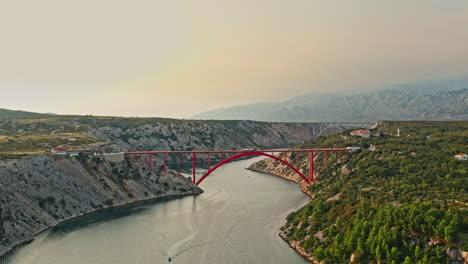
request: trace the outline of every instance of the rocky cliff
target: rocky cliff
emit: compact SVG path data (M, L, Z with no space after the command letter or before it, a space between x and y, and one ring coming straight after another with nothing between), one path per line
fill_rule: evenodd
M160 171L147 169L146 161L127 159L116 163L108 161L102 158L82 155L71 158L62 158L40 155L17 160L2 161L0 165L0 255L4 254L14 246L31 239L40 232L65 220L69 219L107 207L126 204L136 201L166 196L198 194L203 191L184 177L178 177L173 171L164 176Z
M163 122L159 120L149 120L144 123L129 126L122 122L109 122L91 126L89 133L92 137L115 143L119 150L186 150L261 148L270 148L296 145L316 137L319 133L328 134L339 132L351 127L362 126L351 124L342 124L338 125L319 123L271 123L251 121L191 121Z
M307 194L313 198L313 194L309 191L307 183L296 173L289 168L289 167L282 163L270 158L265 159L252 164L248 169L255 171L262 172L278 176L301 185L301 191ZM298 163L294 163L294 161L296 158L293 154L289 153L287 154L281 154L279 157L284 160L293 161L295 167L304 175L307 176L309 175L309 165L306 157L304 156L307 154L302 154L300 158L298 159ZM319 173L315 173L314 178L318 177ZM314 159L317 160L317 155Z

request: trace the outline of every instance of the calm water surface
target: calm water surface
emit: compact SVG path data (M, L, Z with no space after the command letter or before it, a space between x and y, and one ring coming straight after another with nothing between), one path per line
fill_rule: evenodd
M73 264L94 263L131 264L168 263L168 257L172 258L172 263L206 263L210 264L233 263L308 263L278 237L279 229L284 222L287 215L307 203L310 199L301 193L297 185L270 175L248 171L243 168L260 158L229 163L221 167L200 185L206 192L198 196L143 204L126 208L108 210L77 219L39 235L35 241L19 248L9 255L0 260L0 264Z

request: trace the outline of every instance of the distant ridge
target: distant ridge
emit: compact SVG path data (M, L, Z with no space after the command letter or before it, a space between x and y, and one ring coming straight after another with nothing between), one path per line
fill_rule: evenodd
M327 94L307 94L279 102L263 103L243 105L217 109L195 115L192 119L239 120L245 119L259 121L279 122L283 121L298 122L366 121L389 120L468 120L468 88L453 87L449 88L417 87L400 86L397 88L345 95Z
M53 114L46 114L30 112L17 110L12 110L0 108L0 118L9 118L28 117L46 117L51 115Z

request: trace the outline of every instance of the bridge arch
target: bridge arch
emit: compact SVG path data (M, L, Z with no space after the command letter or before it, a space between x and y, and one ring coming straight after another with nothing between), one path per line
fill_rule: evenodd
M311 184L311 181L305 177L302 173L287 162L275 156L268 154L260 152L245 152L247 153L242 153L229 158L224 160L209 170L203 177L198 180L195 184L198 185L202 182L213 172L218 168L223 165L233 160L246 156L265 156L276 160L284 164L290 168L299 175L309 184Z

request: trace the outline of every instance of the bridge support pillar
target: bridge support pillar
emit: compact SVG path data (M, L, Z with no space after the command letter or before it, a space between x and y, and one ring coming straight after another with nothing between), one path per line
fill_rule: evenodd
M178 159L178 175L180 178L181 174L181 155L179 152Z
M167 174L167 153L164 153L164 159L163 157L164 162L163 160L164 165L163 166L164 174Z
M193 165L193 170L192 168L193 174L193 182L195 185L196 181L196 153L193 153L193 161L192 159Z
M153 169L153 158L152 160L153 156L152 154L149 154L149 168L152 169Z
M325 168L327 168L327 165L328 153L329 152L325 151L323 153L323 163Z
M223 162L224 161L223 154L221 151L220 156L220 162Z
M210 153L208 153L207 156L207 170L210 170L210 164L211 160Z
M314 179L314 152L309 152L309 163L310 161L309 167L310 165L309 170L309 181L312 183Z
M299 152L295 152L296 166L298 169L299 170L300 169L299 162L299 156L300 158Z

